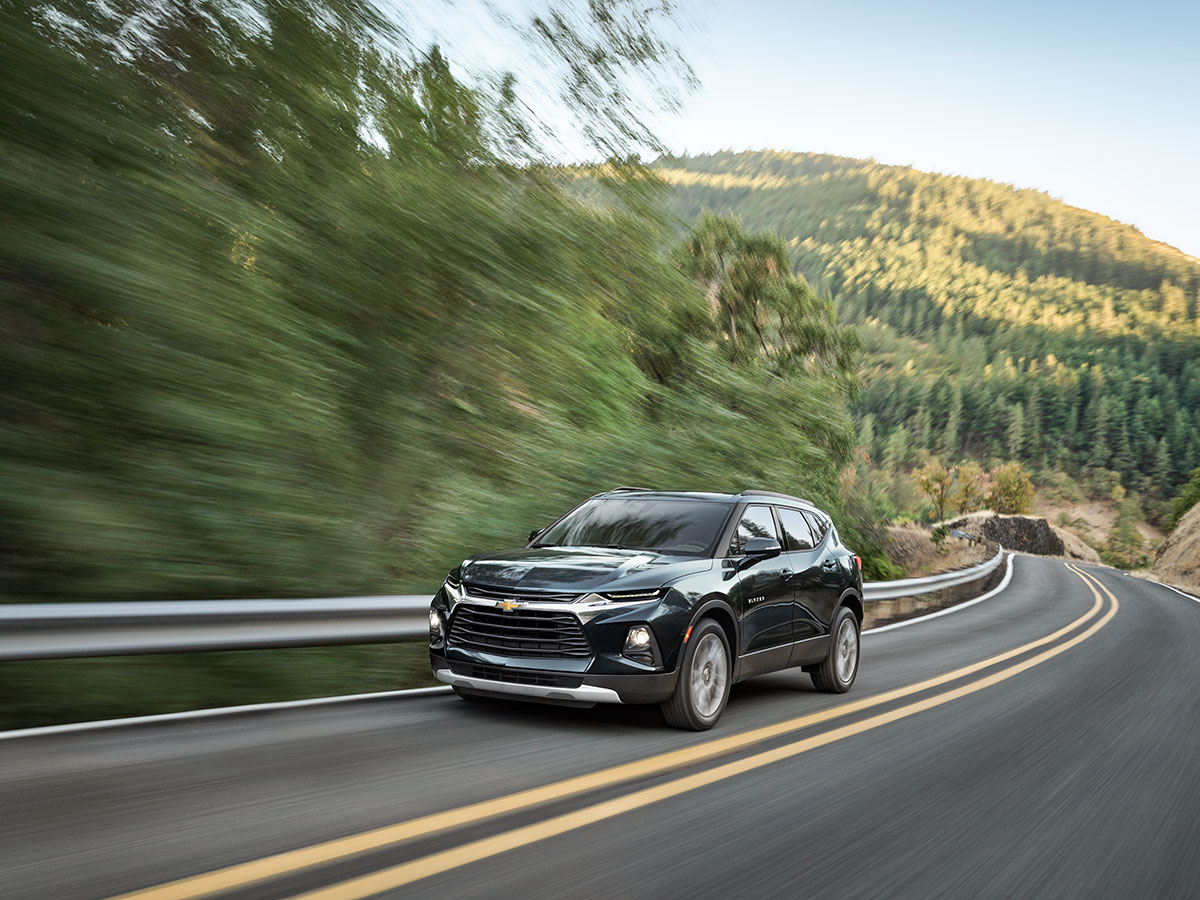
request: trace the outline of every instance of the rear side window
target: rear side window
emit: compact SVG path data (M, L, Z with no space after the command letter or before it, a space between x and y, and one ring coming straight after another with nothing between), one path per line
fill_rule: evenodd
M810 523L812 527L815 543L820 543L829 529L832 522L827 517L820 513L806 511L804 514Z
M790 551L807 550L812 549L816 544L818 539L814 537L807 519L799 510L784 508L780 507L778 511L780 519L786 538L786 549Z
M750 537L761 537L779 540L773 516L770 507L755 505L747 508L743 514L731 543L729 555L738 556L743 554L746 542Z

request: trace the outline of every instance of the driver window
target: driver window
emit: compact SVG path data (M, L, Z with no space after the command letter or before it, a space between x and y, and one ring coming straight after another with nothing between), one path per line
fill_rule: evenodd
M771 509L767 506L754 505L747 508L744 513L731 542L728 556L743 556L746 541L752 537L759 537L775 539L779 539Z

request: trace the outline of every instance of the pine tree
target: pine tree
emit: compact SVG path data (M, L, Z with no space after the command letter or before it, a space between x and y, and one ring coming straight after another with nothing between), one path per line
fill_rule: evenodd
M1132 483L1134 474L1134 458L1131 447L1131 442L1126 419L1122 417L1117 428L1117 437L1114 443L1111 464L1112 468L1121 473L1123 480L1127 483Z
M870 414L865 414L859 424L858 435L858 442L860 447L867 452L869 456L873 454L874 442L875 442L874 417Z
M1102 396L1093 402L1094 409L1092 413L1091 446L1087 460L1088 465L1099 468L1107 468L1113 455L1109 445L1110 411L1109 397Z
M1168 497L1173 486L1172 463L1167 438L1163 437L1158 440L1152 479L1155 491L1160 498Z
M1008 420L1005 437L1008 454L1012 459L1018 459L1022 457L1025 439L1025 419L1023 410L1020 403L1012 403L1008 409Z
M1024 446L1027 455L1036 457L1040 452L1042 440L1041 385L1040 379L1035 378L1031 386L1030 394L1026 402L1024 417L1026 434Z
M941 451L949 457L957 456L960 446L959 433L963 402L962 390L957 380L951 388L949 408L941 442Z

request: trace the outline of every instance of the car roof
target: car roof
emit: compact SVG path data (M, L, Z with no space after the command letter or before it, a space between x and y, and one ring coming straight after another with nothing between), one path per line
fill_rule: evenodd
M652 500L657 499L696 500L734 504L742 502L765 502L820 511L810 500L782 493L762 490L744 490L736 494L713 492L667 491L633 487L619 487L595 496L626 496L633 498Z

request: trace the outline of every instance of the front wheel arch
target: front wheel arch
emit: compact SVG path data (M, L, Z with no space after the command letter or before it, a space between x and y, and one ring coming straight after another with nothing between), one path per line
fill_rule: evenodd
M689 629L694 629L703 618L711 618L720 626L725 633L735 669L740 647L736 615L722 595L710 595L701 600L692 615ZM684 646L681 644L676 669L682 660Z

